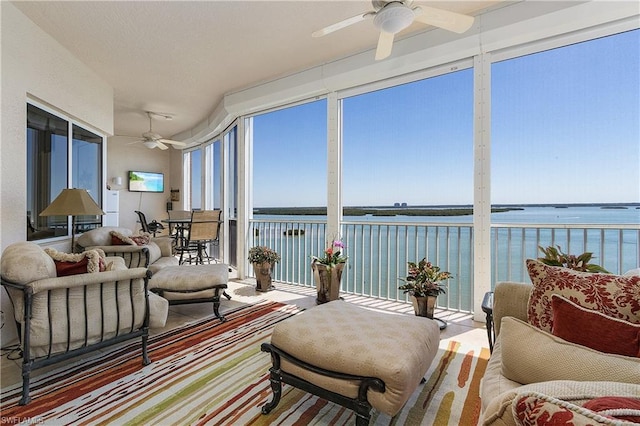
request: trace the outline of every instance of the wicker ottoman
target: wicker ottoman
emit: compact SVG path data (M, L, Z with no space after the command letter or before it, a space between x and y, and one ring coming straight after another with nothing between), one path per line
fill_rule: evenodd
M228 264L206 264L204 265L191 265L169 266L163 268L153 274L149 282L149 289L168 300L170 305L206 302L212 302L215 316L222 321L226 320L219 312L221 292L228 299L232 299L225 291L228 281Z
M369 423L372 408L392 416L397 414L421 382L437 352L440 338L438 325L435 321L416 316L381 313L358 307L343 301L337 300L316 307L281 322L274 329L270 343L261 344L262 351L271 353L272 365L270 376L273 399L262 407L263 414L267 414L276 407L280 400L282 383L286 383L348 408L356 412L356 423L361 426Z

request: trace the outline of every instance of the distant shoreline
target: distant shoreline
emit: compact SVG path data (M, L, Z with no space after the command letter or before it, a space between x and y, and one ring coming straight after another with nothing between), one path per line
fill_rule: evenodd
M363 216L367 215L378 216L468 216L473 214L473 206L422 206L400 207L378 206L364 207L366 206L357 206L355 207L344 207L343 215L348 216ZM492 213L498 213L519 210L523 210L527 207L550 207L559 208L582 207L599 207L603 209L622 209L633 208L640 209L640 203L602 203L600 204L540 204L518 205L495 205L491 208ZM306 215L323 216L327 214L327 207L262 207L260 208L254 208L254 214L267 215Z

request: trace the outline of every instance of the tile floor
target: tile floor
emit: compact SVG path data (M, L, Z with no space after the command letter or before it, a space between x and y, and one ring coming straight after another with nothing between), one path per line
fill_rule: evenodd
M222 297L221 310L222 314L229 309L247 303L254 303L264 299L297 305L302 308L311 308L316 305L315 300L315 289L295 286L282 283L275 283L276 290L264 293L255 291L255 279L241 280L230 280L227 292L233 298L229 301ZM488 347L486 330L484 322L477 322L473 320L471 315L445 311L437 310L435 316L447 321L447 328L441 331L441 339L446 340L450 339L467 342L480 346ZM212 314L211 304L206 303L170 306L169 316L164 329L151 330L152 335L164 330L174 328ZM358 296L344 295L344 300L371 309L413 315L413 308L409 304L379 300ZM4 387L21 381L21 359L15 360L8 360L4 351L1 359L0 384ZM44 369L33 371L32 378L47 368L56 368L56 364ZM82 357L91 357L91 353Z

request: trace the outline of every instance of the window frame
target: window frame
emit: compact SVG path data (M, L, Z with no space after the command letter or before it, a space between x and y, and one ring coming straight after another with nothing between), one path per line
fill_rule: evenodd
M80 121L58 109L35 99L29 97L25 103L25 112L31 106L51 115L67 122L66 135L66 180L64 188L73 188L74 172L73 168L74 160L74 132L75 128L91 133L101 139L99 157L100 155L100 163L98 172L99 178L98 188L100 193L97 196L96 203L101 207L105 205L106 187L107 143L107 138L106 134L91 126L86 123ZM53 242L62 241L71 237L71 229L72 219L69 215L66 219L66 233L62 235L57 235L43 238L29 239L29 235L25 235L28 241L41 242ZM25 190L25 199L28 198L29 190ZM25 135L28 128L25 117ZM25 210L24 215L26 219L29 213ZM27 141L25 137L25 151L27 148ZM27 177L25 184L28 186L29 178ZM100 217L101 224L104 217ZM25 208L30 204L27 201Z

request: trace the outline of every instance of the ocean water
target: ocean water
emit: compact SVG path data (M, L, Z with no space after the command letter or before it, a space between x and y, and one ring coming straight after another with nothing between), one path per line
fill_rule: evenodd
M425 257L454 274L454 279L449 281L447 293L439 298L439 305L470 312L473 305L473 255L472 216L366 216L345 217L342 238L346 244L346 253L349 257L342 281L342 290L377 297L403 300L405 296L397 290L399 278L406 275L406 261L417 261ZM577 255L587 250L594 253L594 262L613 272L623 272L639 266L640 210L634 206L613 209L588 206L572 206L567 208L545 207L527 207L523 209L492 214L492 285L499 281L510 280L528 282L528 276L525 267L525 259L540 257L538 246L560 245L565 252ZM257 220L278 221L274 224L255 224L259 231L252 244L267 245L277 250L284 258L275 271L276 279L307 285L313 284L309 266L311 255L320 255L324 247L324 230L325 216L255 216ZM287 235L286 231L292 229L305 230L304 234ZM581 229L580 225L596 225L596 229ZM574 225L579 229L566 229L561 225ZM630 229L604 229L611 225ZM532 228L518 227L518 224L536 226Z

